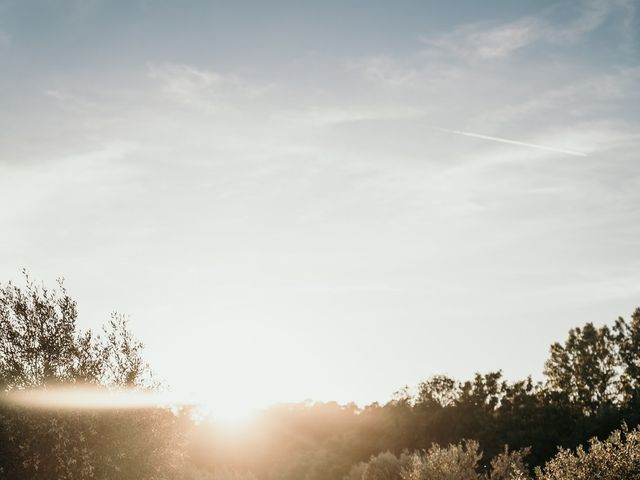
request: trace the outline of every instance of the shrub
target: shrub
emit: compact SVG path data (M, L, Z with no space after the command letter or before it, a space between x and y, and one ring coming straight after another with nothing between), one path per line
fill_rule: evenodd
M536 476L538 480L640 480L640 430L629 431L624 424L621 429L614 432L606 439L601 441L596 438L592 439L587 450L582 446L578 446L575 453L567 449L560 449L556 456L546 463L543 469L536 469Z

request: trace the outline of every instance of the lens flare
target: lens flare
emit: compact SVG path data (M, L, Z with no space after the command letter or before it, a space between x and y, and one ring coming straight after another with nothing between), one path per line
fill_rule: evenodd
M8 392L5 396L4 401L9 404L28 408L51 409L121 409L164 408L193 405L192 401L169 392L126 389L102 389L86 387L78 387L68 388L47 388L27 390L17 390Z

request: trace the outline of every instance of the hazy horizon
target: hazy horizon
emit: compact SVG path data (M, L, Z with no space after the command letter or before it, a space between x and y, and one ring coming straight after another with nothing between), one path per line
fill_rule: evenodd
M590 321L601 324L631 313L640 299L640 161L640 49L638 4L631 0L485 2L463 1L445 6L436 2L274 2L154 4L148 1L0 1L0 225L0 281L19 280L21 268L48 284L61 275L79 306L80 328L98 328L114 309L129 316L132 330L145 344L145 355L156 375L175 390L206 398L215 414L307 399L365 404L388 399L394 391L440 372L460 379L501 368L507 378L540 377L550 343L564 339L568 328Z

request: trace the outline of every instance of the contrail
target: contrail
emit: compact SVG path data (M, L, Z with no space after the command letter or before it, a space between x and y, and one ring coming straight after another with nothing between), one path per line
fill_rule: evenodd
M455 134L476 138L493 141L504 143L532 148L575 156L587 156L587 154L585 153L572 150L563 149L518 141L497 137L490 136L474 133L456 130L441 128L437 127L439 131Z

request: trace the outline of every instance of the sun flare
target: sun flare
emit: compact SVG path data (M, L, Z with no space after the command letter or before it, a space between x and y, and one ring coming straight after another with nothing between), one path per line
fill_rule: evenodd
M142 391L130 389L101 389L86 387L70 387L66 388L53 388L11 391L7 395L6 401L11 404L30 408L53 409L127 409L165 407L169 407L181 405L190 405L194 404L185 397L182 398L170 392L156 391Z
M234 399L198 399L194 396L184 395L169 391L162 391L126 389L111 389L87 387L60 387L10 391L6 395L5 402L12 405L28 408L46 409L55 410L59 409L80 410L124 410L128 409L192 407L203 415L210 418L218 425L228 427L239 427L245 425L254 417L258 410L258 406L246 401Z

